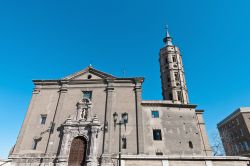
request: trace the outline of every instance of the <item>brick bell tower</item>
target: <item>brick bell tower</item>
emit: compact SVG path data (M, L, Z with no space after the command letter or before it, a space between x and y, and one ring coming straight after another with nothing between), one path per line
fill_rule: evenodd
M164 44L165 43L164 47L160 49L160 59L159 57L160 65L161 80L162 86L162 91L163 99L166 100L172 100L173 103L182 104L189 104L188 93L185 78L184 70L182 60L181 54L179 48L172 43L172 37L169 35L168 28L166 28L166 36L163 40Z

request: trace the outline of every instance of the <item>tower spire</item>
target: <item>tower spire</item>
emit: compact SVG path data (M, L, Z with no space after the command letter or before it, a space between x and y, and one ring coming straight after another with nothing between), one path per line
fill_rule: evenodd
M163 41L165 44L165 46L173 46L172 39L172 38L169 33L168 29L168 25L165 26L166 36L163 40Z

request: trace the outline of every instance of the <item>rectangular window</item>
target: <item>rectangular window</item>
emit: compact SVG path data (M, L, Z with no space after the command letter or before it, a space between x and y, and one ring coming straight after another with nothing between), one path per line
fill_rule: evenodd
M176 56L174 54L172 57L173 62L176 62Z
M176 72L174 73L175 81L179 81L179 77L178 72Z
M182 101L182 98L181 91L177 91L177 93L178 101Z
M40 117L40 124L42 124L42 125L46 123L47 115L46 114L42 114Z
M86 99L92 100L92 91L83 91L83 98L88 98Z
M161 130L159 129L154 129L153 132L153 139L156 140L162 140Z
M159 111L151 111L151 114L152 118L159 118Z
M124 137L122 139L122 149L126 149L127 147L127 139L128 138Z

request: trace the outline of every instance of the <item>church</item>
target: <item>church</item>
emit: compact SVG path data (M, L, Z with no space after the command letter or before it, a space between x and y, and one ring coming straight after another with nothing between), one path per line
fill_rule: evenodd
M142 86L144 79L143 77L117 77L96 69L91 66L73 74L60 79L48 80L34 80L34 89L28 110L17 139L16 143L10 153L9 158L13 166L118 166L226 166L247 166L250 159L245 157L230 157L226 156L214 157L209 143L203 118L203 110L196 109L197 105L189 103L189 99L181 53L178 47L174 45L171 37L167 31L164 41L164 47L160 49L159 58L163 100L142 100Z

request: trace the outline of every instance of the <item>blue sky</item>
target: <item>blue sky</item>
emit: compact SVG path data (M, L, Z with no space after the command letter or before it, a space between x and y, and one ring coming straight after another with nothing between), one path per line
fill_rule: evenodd
M103 1L91 0L75 0L71 1L63 0L26 0L20 1L16 0L0 1L0 73L1 77L0 86L0 109L1 113L0 120L0 158L5 158L16 140L30 100L33 87L32 79L55 79L68 75L84 68L91 63L97 69L119 76L123 76L123 69L126 76L142 76L146 78L143 87L143 99L162 99L161 90L158 57L159 50L163 45L162 40L164 36L164 25L168 24L175 45L179 46L182 52L190 100L194 104L198 104L198 108L206 110L204 116L207 126L207 130L210 135L215 132L217 123L237 108L243 106L249 106L250 96L250 70L249 66L250 60L249 50L250 46L250 19L249 0L236 1L232 0L188 0L159 0L155 1L149 0L109 0Z

